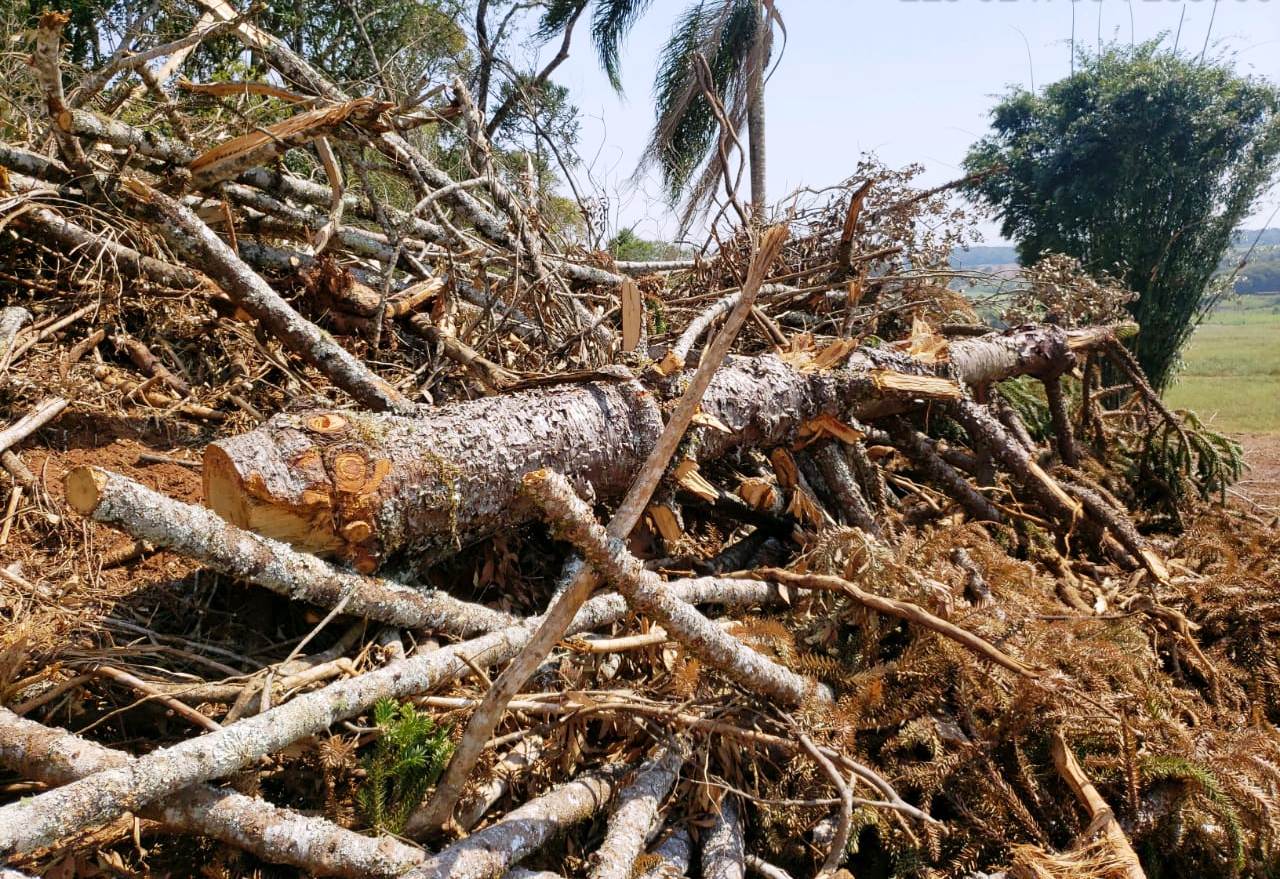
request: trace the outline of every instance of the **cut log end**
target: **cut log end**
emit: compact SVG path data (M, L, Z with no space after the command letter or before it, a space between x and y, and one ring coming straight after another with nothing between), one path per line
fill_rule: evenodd
M66 500L77 513L87 516L94 512L101 500L103 488L106 482L106 474L98 468L87 466L82 466L74 469L68 473L64 481Z
M205 449L203 461L203 488L205 504L222 518L238 527L281 540L305 552L320 555L336 554L347 546L347 540L335 532L332 510L327 496L304 494L300 505L270 495L264 482L253 473L244 478L227 452L214 443Z

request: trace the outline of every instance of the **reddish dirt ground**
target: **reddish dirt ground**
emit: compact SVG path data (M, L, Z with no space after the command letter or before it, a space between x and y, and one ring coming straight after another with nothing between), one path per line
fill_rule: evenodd
M1280 514L1280 433L1241 434L1236 437L1242 444L1249 469L1236 488L1241 493L1260 507L1254 512Z

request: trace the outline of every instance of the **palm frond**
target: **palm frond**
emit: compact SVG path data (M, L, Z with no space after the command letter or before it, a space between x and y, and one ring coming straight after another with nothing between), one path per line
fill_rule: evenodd
M710 4L702 0L683 12L661 53L654 87L656 116L655 127L642 164L657 163L669 196L674 202L713 149L719 124L695 74L694 59L700 54L707 59L715 91L731 121L739 127L744 120L748 70L756 40L761 36L762 24L756 0L725 0Z
M621 44L624 37L653 0L597 0L592 19L592 35L600 61L614 89L621 92L622 88L619 69Z

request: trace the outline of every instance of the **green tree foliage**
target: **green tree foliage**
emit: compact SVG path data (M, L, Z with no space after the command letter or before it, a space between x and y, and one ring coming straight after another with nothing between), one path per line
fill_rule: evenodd
M356 798L362 817L372 828L394 834L402 831L409 817L446 766L454 747L447 728L437 726L430 715L417 709L411 704L384 698L375 704L374 721L383 733L370 752L360 761L366 774Z
M677 259L688 255L686 251L677 245L666 242L644 239L634 233L633 229L624 228L608 243L607 249L614 259L621 261L645 261Z
M372 7L349 0L261 0L257 23L286 40L295 51L339 82L363 84L356 91L369 91L386 81L407 93L463 63L467 49L467 35L458 25L464 9L464 0L381 0ZM131 22L138 21L148 32L178 34L187 31L196 18L188 7L165 0L154 5L150 0L0 0L28 20L49 9L65 10L71 16L66 31L69 61L94 67L112 51ZM230 36L204 42L188 64L193 76L212 76L231 67L243 54L242 46Z
M710 72L713 89L735 133L742 131L746 123L753 122L748 147L753 168L752 200L761 211L764 205L763 68L768 59L769 31L760 0L700 0L682 14L660 55L654 86L656 120L645 157L657 165L672 202L689 189L685 222L710 198L722 173L717 148L721 126L697 72L701 56Z
M975 186L979 197L999 211L1005 235L1017 241L1022 264L1029 266L1048 253L1061 252L1078 258L1088 270L1120 276L1141 295L1127 307L1143 328L1134 343L1134 352L1158 389L1167 385L1178 352L1201 315L1211 281L1235 229L1274 174L1280 152L1280 95L1272 84L1236 74L1227 62L1204 62L1151 43L1106 47L1097 55L1084 56L1077 72L1036 94L1018 88L992 110L992 132L973 147L965 162L971 172L1003 163L1008 171L986 177Z

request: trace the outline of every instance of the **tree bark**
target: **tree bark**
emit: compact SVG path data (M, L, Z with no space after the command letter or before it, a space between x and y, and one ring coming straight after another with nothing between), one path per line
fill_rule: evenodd
M422 851L385 836L372 838L349 831L320 818L308 817L241 794L204 785L197 785L142 810L142 816L161 822L169 831L209 836L248 852L267 862L294 865L314 874L350 877L395 876L424 858ZM25 777L58 786L109 768L127 766L134 758L56 728L46 727L0 707L0 765Z
M535 389L425 410L418 416L320 411L280 414L253 432L212 443L206 450L204 468L205 501L229 522L315 553L334 554L370 568L397 554L426 564L456 551L460 545L535 518L533 509L520 493L520 478L529 471L545 468L561 471L581 494L602 501L622 496L658 438L662 425L656 397L637 381L600 372L594 381ZM773 354L727 358L706 391L700 408L729 431L695 425L690 432L692 453L700 460L714 459L738 448L768 447L790 442L806 423L821 415L869 419L904 411L930 399L959 400L961 388L905 356L874 348L852 352L843 366L827 370L798 367ZM970 381L970 369L983 381L1047 369L1068 357L1075 338L1054 327L1038 327L952 343L952 365L961 380ZM1109 335L1084 331L1094 343Z
M123 476L97 468L81 466L66 476L66 496L69 504L81 514L117 527L157 547L172 549L227 574L262 586L286 597L330 608L345 601L345 613L393 625L431 630L459 637L500 629L517 622L511 615L457 599L439 590L416 590L384 579L361 576L338 570L314 556L298 553L287 545L232 526L204 507L186 504L151 490Z
M631 879L637 857L642 853L646 842L658 828L657 823L660 806L675 784L685 757L684 746L672 743L664 747L660 754L642 766L636 777L620 793L617 807L609 819L608 831L594 857L595 865L590 875L592 879Z
M513 810L496 823L449 846L403 875L402 879L498 879L511 867L543 846L550 838L574 825L590 818L604 807L616 788L624 767L616 767L585 774Z
M672 879L683 876L688 872L692 856L693 843L689 833L684 827L678 827L651 850L650 854L660 857L661 861L644 873L641 879Z
M359 715L382 698L404 698L427 691L478 667L508 661L526 644L538 619L410 658L303 695L263 713L193 739L154 751L125 766L106 769L58 788L0 808L0 859L32 851L86 826L101 825L200 782L228 775L307 736L318 734L339 721ZM674 595L691 603L713 602L728 606L782 601L776 585L749 581L706 578L669 584ZM589 600L576 615L570 635L612 624L627 615L627 605L620 595L602 595Z
M720 805L720 812L703 843L701 857L703 879L745 879L745 848L743 823L739 806L732 795L727 795Z
M11 306L0 310L0 369L7 363L15 340L18 333L24 326L32 321L32 314L26 308L19 306Z

